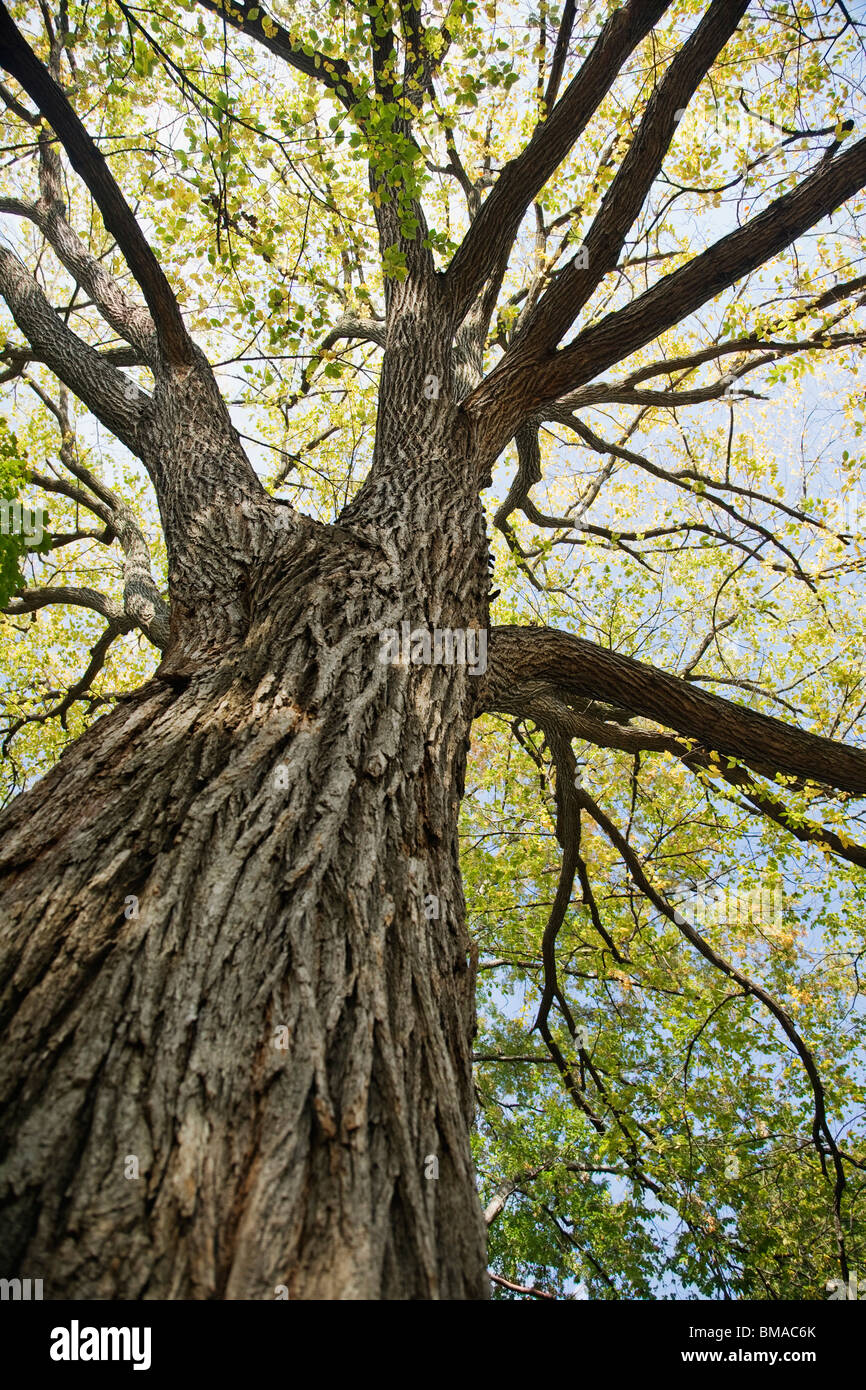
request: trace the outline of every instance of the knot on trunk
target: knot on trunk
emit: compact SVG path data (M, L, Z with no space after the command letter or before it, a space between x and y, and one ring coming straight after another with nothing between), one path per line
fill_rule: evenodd
M367 774L373 778L377 779L383 776L387 767L387 760L382 752L377 750L366 762L365 767Z

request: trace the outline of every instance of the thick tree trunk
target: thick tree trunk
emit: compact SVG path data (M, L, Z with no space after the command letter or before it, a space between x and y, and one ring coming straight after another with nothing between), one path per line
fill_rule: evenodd
M250 573L246 638L196 674L157 679L97 724L4 818L0 862L3 1151L2 1273L43 1278L46 1298L274 1298L285 1285L291 1298L487 1298L482 1220L470 1154L475 975L465 927L457 848L457 819L477 681L463 666L383 663L379 633L402 624L486 628L486 545L477 493L441 453L441 437L408 485L404 461L380 458L370 481L336 528L304 522Z

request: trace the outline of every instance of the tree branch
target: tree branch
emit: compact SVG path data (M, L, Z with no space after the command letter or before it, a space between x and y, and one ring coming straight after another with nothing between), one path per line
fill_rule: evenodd
M176 298L156 258L102 155L81 122L63 91L34 53L13 22L5 5L0 2L0 64L17 80L49 122L64 145L72 165L92 194L100 210L106 228L115 239L143 293L154 322L161 352L169 364L188 365L192 362L194 349L184 324Z
M110 545L116 538L123 552L123 611L160 650L169 643L170 607L162 597L152 575L150 551L132 508L85 465L79 457L65 390L61 388L58 402L54 400L40 385L28 378L28 383L56 420L61 433L60 461L82 486L72 485L62 478L54 479L30 472L31 481L47 489L67 496L77 504L85 506L106 523L105 542Z
M41 361L136 455L140 456L140 427L150 398L99 353L70 330L53 308L30 272L12 251L0 246L0 290L18 326L32 345L36 358Z
M508 1290L522 1294L535 1299L544 1300L558 1301L556 1295L539 1289L534 1286L525 1286L506 1279L488 1270L488 1277L495 1283Z
M317 356L342 339L354 339L368 341L382 348L386 346L387 326L381 319L345 313L324 336L317 351Z
M671 0L630 0L609 17L590 53L545 121L539 126L522 152L505 166L458 249L445 276L445 292L450 298L455 327L461 322L490 275L491 269L506 258L527 208L574 145L619 74L623 64L669 6Z
M144 306L137 305L129 298L96 257L92 255L67 221L62 189L62 173L60 160L49 138L42 133L39 143L39 173L41 197L26 213L46 238L60 261L92 301L106 322L135 349L139 357L152 364L157 360L157 343L152 318Z
M840 1155L827 1120L824 1087L812 1052L806 1045L790 1016L767 991L721 956L651 883L638 856L619 830L584 789L577 789L576 796L581 805L594 820L620 854L636 885L662 914L679 928L681 933L713 967L737 983L746 996L751 995L760 1001L777 1021L800 1059L812 1090L814 1109L812 1131L812 1140L826 1176L826 1158L830 1157L834 1169L833 1194L838 1255L844 1279L848 1277L847 1258L841 1224L841 1202L846 1183Z
M585 255L572 260L543 295L516 334L510 350L515 352L554 348L607 274L615 269L628 231L634 222L658 174L677 127L679 115L732 36L748 7L749 0L714 0L700 23L673 59L663 79L650 98L645 114L583 243Z
M34 612L51 605L67 605L86 608L96 612L114 624L124 624L126 617L123 608L112 599L88 587L45 586L28 588L21 596L10 601L2 611L10 616ZM134 620L130 618L126 629L134 627Z
M539 349L507 355L462 406L476 427L486 467L526 418L568 392L575 390L652 340L784 249L866 184L866 138L821 167L789 193L773 201L767 209L668 276L626 306L583 330L571 345L554 353Z
M67 727L66 717L69 710L76 702L84 698L90 700L91 706L109 702L109 697L96 697L87 695L88 690L104 665L110 648L116 638L133 625L123 620L111 621L91 649L89 663L81 677L70 687L59 704L39 714L29 714L13 721L5 731L0 751L6 756L10 741L20 729L31 723L42 723L51 718L59 718L63 729Z
M558 95L576 15L576 0L566 0L564 5L551 63L547 86L544 95L545 115L550 114Z
M244 0L231 0L231 4L219 0L197 0L200 7L224 20L232 28L262 45L300 72L321 82L331 90L344 107L349 109L359 98L349 64L344 59L326 55L316 51L310 52L307 43L302 47L294 38L290 30L272 18L257 1L251 4Z
M738 759L770 779L779 774L808 779L860 795L866 794L866 751L801 730L769 716L753 711L623 655L605 649L576 636L547 628L498 627L491 630L488 673L483 697L483 708L508 708L508 689L518 681L537 680L547 682L562 692L563 704L576 697L607 700L632 711L636 716L649 718L707 749Z

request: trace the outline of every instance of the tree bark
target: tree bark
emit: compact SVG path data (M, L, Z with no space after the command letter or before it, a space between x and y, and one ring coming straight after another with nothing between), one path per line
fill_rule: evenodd
M246 634L189 674L172 674L171 654L150 684L96 724L2 819L0 1022L6 1037L0 1080L4 1116L2 1270L44 1278L45 1297L243 1299L298 1298L487 1298L483 1222L470 1153L475 972L466 931L458 862L457 819L477 682L465 667L382 663L379 632L401 626L486 627L486 542L481 509L451 413L416 393L381 422L378 455L368 483L334 528L303 521L288 535L271 515L270 547L248 571ZM423 463L407 486L403 445L408 438ZM201 522L194 544L206 569L208 531Z
M669 749L695 768L738 757L761 775L818 778L859 795L866 786L866 755L736 706L569 634L500 628L491 647L491 673L434 660L383 660L382 634L415 628L488 631L487 546L480 497L502 450L517 437L521 472L506 501L548 526L528 495L540 475L537 430L547 416L587 435L574 411L602 388L613 401L671 365L661 362L609 387L596 378L780 252L864 186L866 140L827 160L748 222L560 346L593 289L617 266L625 239L669 148L678 117L748 8L741 0L716 0L670 64L572 264L529 285L524 319L485 376L487 332L523 217L590 122L629 57L669 7L668 0L628 0L610 14L586 58L557 100L574 14L566 5L547 89L548 109L522 152L503 166L487 197L462 174L472 225L446 270L437 270L412 161L424 162L408 116L392 114L391 33L371 33L371 90L344 58L316 53L258 10L201 3L331 93L353 116L368 147L369 180L384 267L384 318L341 317L324 338L367 337L383 348L376 441L368 478L334 525L324 526L272 501L255 475L208 363L189 335L180 306L117 181L59 85L61 43L45 68L0 3L0 65L23 87L89 190L147 304L136 305L67 222L59 157L41 140L39 201L6 200L4 211L31 219L126 349L99 351L75 333L15 251L0 247L0 290L28 348L143 464L155 489L169 560L169 606L152 581L144 538L110 492L95 487L96 512L119 536L127 562L122 610L89 588L37 588L19 600L21 613L61 598L99 611L109 623L90 661L100 663L115 633L138 625L164 652L156 677L74 743L51 773L0 815L0 1104L0 1273L43 1281L46 1298L487 1299L483 1222L470 1153L475 968L465 924L456 832L472 718L486 708L536 719L563 751L575 735L612 747ZM86 471L69 461L70 481L40 484L77 500ZM545 937L546 988L555 975L556 906ZM419 57L409 89L421 96L433 69ZM147 362L152 395L119 369ZM752 802L783 823L778 803L757 787ZM679 737L628 727L632 714L651 719ZM608 825L584 791L570 799ZM732 786L749 780L740 768L719 769ZM753 334L751 348L791 351ZM574 857L560 879L568 903Z

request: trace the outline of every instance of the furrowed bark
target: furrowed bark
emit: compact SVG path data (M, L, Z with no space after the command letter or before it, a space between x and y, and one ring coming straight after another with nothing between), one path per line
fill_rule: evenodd
M420 396L416 456L408 466L402 422L382 416L371 483L333 529L306 522L260 546L245 601L245 631L180 682L155 680L92 728L2 819L0 1005L5 1146L1 1165L3 1268L44 1271L46 1297L271 1299L282 1285L292 1298L486 1298L484 1227L469 1150L474 981L458 866L457 818L478 681L463 666L383 663L379 633L403 623L455 628L486 626L486 543L472 467L458 446L453 407ZM393 365L405 381L418 376L418 357Z
M487 543L478 489L500 447L519 429L520 475L507 500L548 525L528 496L539 469L537 408L580 386L781 247L860 186L866 167L863 145L839 157L752 223L556 354L510 355L483 381L483 343L498 281L526 207L568 152L665 3L632 0L613 13L591 55L520 156L505 168L446 274L437 273L420 207L415 237L404 234L395 196L376 209L382 251L402 251L407 275L385 275L387 322L348 313L324 334L323 348L343 337L367 338L384 350L373 461L364 484L334 525L323 526L265 495L205 358L187 338L179 307L117 186L65 98L0 9L1 59L55 126L144 293L150 318L101 274L66 224L50 154L44 162L39 226L106 319L154 370L151 396L66 329L31 275L10 252L0 250L0 288L31 348L143 462L155 486L169 557L170 608L156 591L135 517L72 460L53 490L89 504L121 540L127 562L123 608L84 586L27 591L12 609L23 613L56 599L94 609L109 620L73 698L93 680L116 634L138 624L166 649L157 674L70 747L53 770L0 815L0 1102L0 1265L5 1277L42 1277L47 1298L166 1299L484 1299L490 1295L471 1152L475 963L466 929L456 836L471 722L482 709L516 710L546 727L570 779L573 736L627 749L670 750L702 770L712 749L755 768L866 792L866 754L755 713L578 638L548 630L496 629L487 679L459 663L388 656L381 637L408 629L488 632ZM302 49L290 31L244 0L224 17L352 107L359 96L345 62ZM604 937L585 867L575 844L544 946L547 965L576 871ZM546 97L554 103L563 74L575 6L566 4ZM378 34L373 74L377 94L390 96L389 37ZM625 216L621 181L599 225L609 250ZM643 155L658 160L671 112L645 125ZM409 164L419 152L403 115L390 128ZM563 844L587 798L576 790L558 827ZM652 719L677 736L627 727L630 713ZM743 6L718 0L709 10L730 25ZM434 61L417 61L413 80L423 88ZM371 187L384 194L391 180L373 168Z

